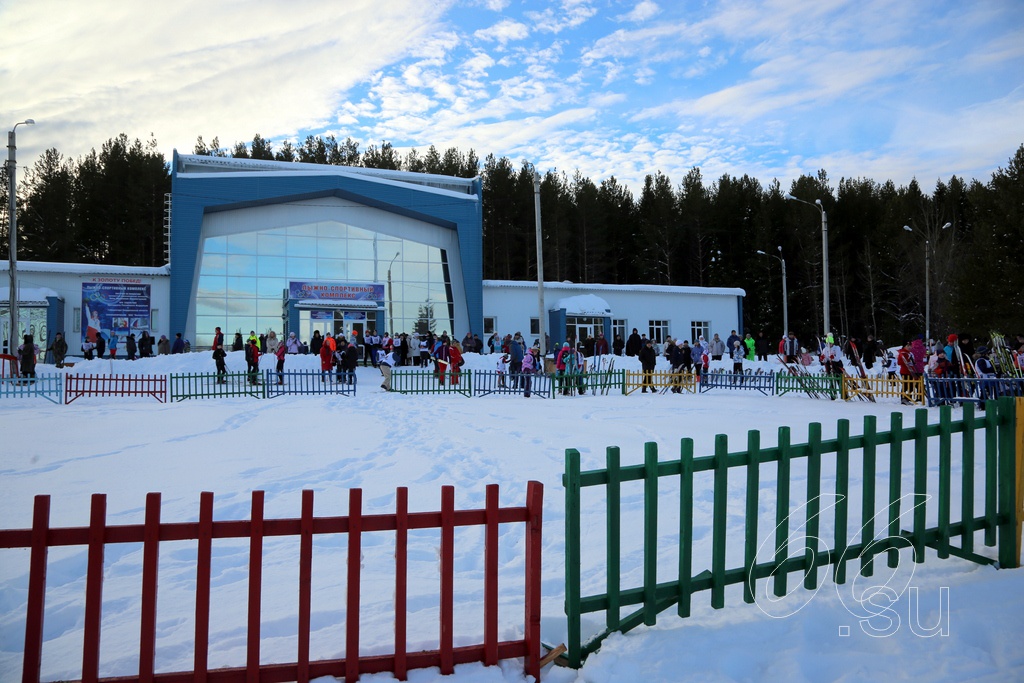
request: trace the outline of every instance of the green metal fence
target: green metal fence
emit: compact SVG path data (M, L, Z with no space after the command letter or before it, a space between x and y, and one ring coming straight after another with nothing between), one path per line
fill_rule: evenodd
M391 391L406 394L457 394L469 397L473 395L473 370L464 370L455 374L447 372L443 375L443 381L432 371L415 371L394 369L391 376Z
M794 375L787 373L779 373L775 380L775 395L783 395L787 393L801 393L818 398L824 397L835 398L841 395L841 379L836 376L822 375L818 374L814 375L808 374Z
M899 565L899 548L913 547L914 562L924 562L926 547L935 548L940 559L953 555L973 561L1007 567L1020 566L1020 501L1017 497L1024 438L1016 423L1024 421L1024 400L1002 399L988 403L984 416L965 404L961 419L954 421L949 407L940 408L937 424L929 424L927 409L916 410L912 427L904 427L902 413L892 413L890 431L878 432L875 416L865 416L862 435L851 435L849 421L839 420L836 439L822 440L821 424L810 424L807 444L792 444L789 427L779 427L777 447L762 447L760 431L749 431L746 448L730 453L726 435L716 436L714 455L694 457L692 439L682 439L679 459L659 462L657 444L647 443L643 465L620 466L618 447L607 448L605 469L581 471L579 451L566 450L565 493L565 583L569 666L577 667L612 632L625 632L641 624L654 625L659 612L676 605L679 617L690 616L693 594L709 590L711 607L723 608L728 585L743 584L743 601L754 603L756 581L769 579L775 596L785 596L790 572L804 571L803 587L816 588L820 569L831 565L835 584L846 582L848 562L859 560L858 574L872 576L874 557L886 553L889 568ZM598 486L606 501L604 593L583 595L581 559L581 489ZM727 567L726 548L729 470L740 469L745 479L743 564ZM712 476L711 557L694 554L695 475L707 472ZM776 467L775 528L764 535L775 543L769 560L758 557L758 506L772 503L760 497L761 467L770 463ZM659 582L658 568L659 547L658 518L661 511L678 513L678 527L670 537L678 545L673 563L676 577ZM806 526L803 547L789 549L793 468L806 472L805 518L795 526ZM623 484L636 481L643 486L643 529L623 527ZM823 455L828 469L834 468L834 505L821 509ZM912 506L902 492L904 443L912 447ZM582 636L582 615L604 612L605 628L585 641ZM642 556L642 566L623 567L622 543L642 538L642 551L625 557ZM861 466L860 504L850 496L851 461ZM998 545L998 561L975 552L975 535L982 532L985 546ZM818 538L824 512L835 531L831 550ZM958 435L960 470L954 482L952 464L954 435ZM975 467L984 468L983 495L976 495ZM659 483L667 478L679 494L659 495ZM623 572L643 575L639 585L623 585ZM960 491L960 518L953 520L953 490ZM975 437L983 438L984 448L980 463L975 461ZM937 461L937 484L929 482L929 466ZM588 585L600 586L600 574L587 573ZM901 509L913 517L908 529L901 522ZM888 450L888 468L876 466ZM889 498L876 501L876 486ZM876 514L889 522L875 527ZM620 613L630 606L639 606L625 617ZM927 525L929 510L938 523Z
M169 375L170 393L170 401L182 401L188 399L238 397L246 396L256 398L265 398L264 387L257 373L255 383L251 374L244 372L220 374L213 373L173 373Z

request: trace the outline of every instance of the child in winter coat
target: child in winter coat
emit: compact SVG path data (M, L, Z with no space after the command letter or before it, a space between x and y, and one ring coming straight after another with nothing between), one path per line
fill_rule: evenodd
M498 386L502 388L506 388L506 382L505 378L508 372L509 355L503 354L498 357L496 364L496 370L498 377Z
M225 362L226 354L222 344L215 345L212 356L216 363L217 383L222 384L226 383L226 375L227 371Z

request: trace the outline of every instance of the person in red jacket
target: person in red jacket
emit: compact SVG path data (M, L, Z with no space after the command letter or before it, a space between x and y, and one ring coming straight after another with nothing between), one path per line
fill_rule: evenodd
M332 344L328 344L326 340L331 339L328 335L319 350L319 354L321 362L321 369L322 373L321 382L328 382L333 366L333 353Z
M897 354L897 362L899 367L901 379L904 383L902 403L908 405L912 403L912 399L916 398L916 385L912 381L917 379L918 376L915 370L915 360L913 352L911 350L911 342L907 341ZM909 380L910 387L906 386Z
M454 386L459 384L462 361L462 354L458 343L454 342L449 346L448 353L448 358L449 362L448 371L450 375L450 384Z
M260 353L257 338L251 338L246 351L247 368L249 376L249 382L252 384L258 384L259 364Z

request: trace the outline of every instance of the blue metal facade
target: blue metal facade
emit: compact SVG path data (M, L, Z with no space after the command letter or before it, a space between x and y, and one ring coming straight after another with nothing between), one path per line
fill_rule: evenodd
M472 330L482 329L482 182L478 179L471 184L476 200L459 201L412 184L378 182L371 176L357 177L327 173L321 175L306 173L235 173L227 174L205 173L199 176L179 172L179 158L175 150L172 166L170 313L169 330L185 330L199 254L203 219L208 213L327 197L335 197L457 231L469 320Z

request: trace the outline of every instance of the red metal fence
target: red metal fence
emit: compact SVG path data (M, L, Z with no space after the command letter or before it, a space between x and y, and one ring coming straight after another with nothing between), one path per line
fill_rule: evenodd
M124 375L89 375L67 374L65 382L65 404L68 404L80 397L96 396L111 397L152 397L162 403L166 402L167 392L167 375L144 376Z
M302 683L327 674L355 682L361 673L391 672L402 681L409 669L438 666L443 674L452 674L455 663L480 662L493 666L501 659L523 657L525 672L539 680L540 644L542 483L530 481L525 507L498 507L498 485L487 485L485 509L455 510L453 486L442 487L440 512L409 512L407 488L397 488L395 514L362 515L362 490L350 489L348 516L313 516L313 491L303 490L300 518L264 519L264 491L253 491L250 520L213 521L213 493L202 492L198 522L161 523L160 493L147 494L144 524L107 526L105 494L93 494L89 527L49 528L50 496L35 496L32 529L0 530L0 549L30 548L30 556L22 682L33 683L40 681L48 547L87 546L82 683L146 682L183 683L191 681L265 683L296 681ZM99 665L104 552L106 544L142 543L141 610L138 676L100 677ZM159 546L161 542L197 540L194 659L193 671L155 672ZM208 668L212 553L213 539L249 539L246 665L212 670ZM296 662L277 664L260 664L261 594L264 538L299 536L298 643ZM345 655L342 659L310 660L313 535L346 534L348 538ZM359 618L362 534L393 531L395 540L393 654L360 657ZM440 588L439 649L408 653L406 641L408 546L409 530L440 529ZM481 644L453 647L453 629L455 534L456 526L484 526L484 632ZM498 641L498 540L499 524L525 523L524 637L520 640Z

